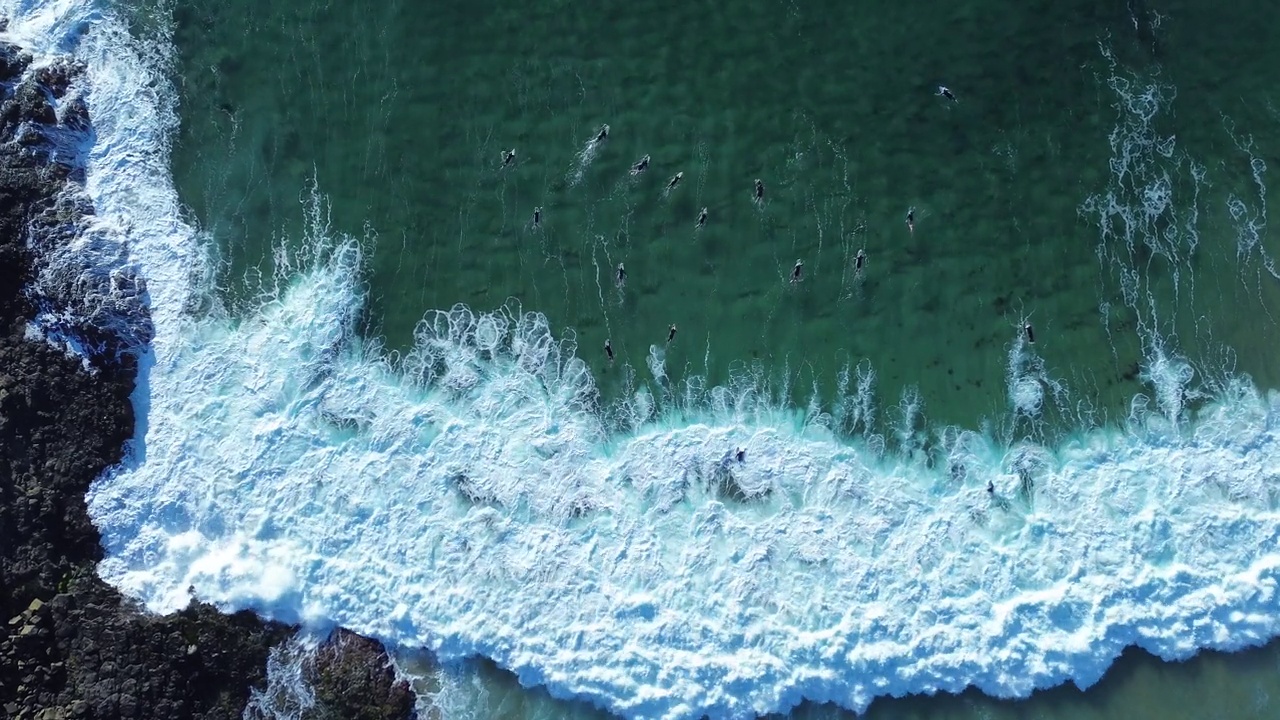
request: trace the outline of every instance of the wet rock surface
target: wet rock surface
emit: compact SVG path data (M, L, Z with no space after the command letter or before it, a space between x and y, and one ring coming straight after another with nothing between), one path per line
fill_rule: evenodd
M313 716L318 720L375 720L410 717L413 713L414 697L407 683L396 679L381 645L377 642L340 629L304 666L303 677L313 687L317 703Z
M407 682L397 680L383 649L377 642L340 629L314 648L305 641L288 643L272 651L277 675L264 691L256 690L244 716L245 720L265 720L282 717L316 720L376 720L413 717L415 698Z
M240 718L252 688L265 685L268 652L295 631L244 612L228 616L198 602L171 616L148 615L97 577L94 569L102 554L98 534L88 517L83 497L95 478L120 460L135 423L129 396L134 387L137 354L151 337L143 283L125 266L108 269L67 266L66 246L81 239L93 209L80 191L84 162L67 148L87 147L92 131L84 98L76 91L83 69L69 60L39 65L20 47L0 40L0 718ZM379 643L343 633L332 639L306 663L305 678L314 686L317 703L305 716L332 718L403 718L412 716L412 697L405 683L397 683ZM60 349L44 337L75 338L78 355Z

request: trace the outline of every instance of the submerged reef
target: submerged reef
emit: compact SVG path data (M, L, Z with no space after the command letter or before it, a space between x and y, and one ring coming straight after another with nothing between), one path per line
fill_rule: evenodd
M194 600L182 611L166 616L150 615L99 578L94 568L103 555L98 532L86 514L85 493L96 478L121 460L136 425L130 395L151 334L144 281L129 270L124 246L89 229L93 208L83 190L85 159L94 137L85 97L84 69L69 59L39 62L18 46L0 40L0 717L19 718L240 718L254 688L266 687L268 654L297 630L244 612L227 615ZM316 703L298 717L404 718L413 716L413 696L405 682L395 678L381 644L340 632L308 659L304 677L315 689ZM0 39L7 24L0 18Z

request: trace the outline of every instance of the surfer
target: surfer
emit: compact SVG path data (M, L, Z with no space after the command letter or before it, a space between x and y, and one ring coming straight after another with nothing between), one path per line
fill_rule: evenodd
M754 202L758 204L763 203L765 192L764 184L761 179L757 178L754 183Z
M705 226L708 216L708 208L703 207L700 212L696 222L696 228L700 229Z
M630 173L633 176L637 176L646 171L650 163L650 155L646 154L638 161L631 166Z
M672 176L667 184L666 189L669 192L675 188L683 179L683 172L681 171Z
M627 273L625 269L624 264L620 262L617 266L615 274L615 281L618 287L621 288L625 286L627 277Z
M614 352L611 346L610 338L605 340L604 346L604 350L606 354L608 360L611 364L614 360Z
M739 447L736 449L735 456L737 462L741 463L745 461L745 455L746 451L745 448Z
M803 264L802 260L797 259L792 271L790 278L790 282L793 284L801 281Z
M1026 322L1023 326L1024 333L1029 344L1035 344L1034 328L1030 322Z
M865 249L860 249L857 253L855 259L855 269L859 272L863 270L866 257Z
M994 495L994 486L993 481L989 480L986 487L986 493Z
M913 234L914 230L914 207L910 207L908 212L906 216L906 223L908 227L909 232Z
M949 100L953 102L957 102L957 98L951 90L945 86L939 85L937 95L942 96Z
M668 344L673 341L677 333L677 327L674 323L669 326L669 330L667 340Z
M513 148L502 152L503 160L502 165L504 168L511 165L516 160L516 150Z
M540 205L534 209L532 223L535 228L540 228L542 220L542 209Z
M609 124L603 124L601 128L598 132L593 141L595 143L600 143L607 140L609 132Z

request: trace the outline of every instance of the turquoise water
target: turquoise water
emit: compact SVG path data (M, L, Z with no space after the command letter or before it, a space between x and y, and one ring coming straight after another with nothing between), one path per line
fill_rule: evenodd
M1055 436L1122 419L1161 370L1154 357L1184 356L1206 393L1229 372L1247 373L1264 388L1280 385L1273 344L1279 297L1266 226L1266 167L1277 162L1275 91L1269 80L1278 9L1260 4L1059 4L1043 8L992 2L948 6L763 3L470 3L453 7L198 2L176 9L182 117L173 170L182 198L222 250L225 294L248 302L256 274L272 272L272 248L301 238L312 183L329 199L333 226L364 238L371 303L365 333L405 350L424 311L460 303L486 310L513 300L548 317L556 333L575 336L608 401L647 385L666 404L699 407L703 386L748 383L800 408L836 406L844 369L851 387L874 376L872 413L848 413L836 421L845 433L893 437L896 424L983 426L1001 438ZM1142 713L1265 716L1276 663L1271 649L1174 665L1132 658L1086 695L1062 688L1013 705L975 697L876 702L880 717L1130 717ZM465 675L480 716L551 716L588 710L555 703L494 671ZM1023 322L1034 324L1037 344L1014 359ZM1019 405L1017 378L1027 378L1042 401ZM1197 399L1191 392L1159 400L1176 412ZM627 169L645 153L653 165L636 179ZM756 177L768 186L764 205L751 202ZM796 259L804 261L803 282L787 282ZM611 127L606 143L588 144L604 122ZM513 146L519 159L504 170L500 153ZM662 188L676 171L685 179L670 195ZM940 83L955 91L956 103L934 94ZM613 282L618 262L628 269L624 288ZM607 338L617 355L611 364L600 349ZM922 403L926 421L903 417Z
M1177 137L1177 158L1160 158L1173 171L1180 213L1192 203L1191 162L1212 169L1199 191L1199 251L1171 258L1211 290L1173 303L1167 266L1150 269L1165 335L1176 331L1189 358L1219 368L1224 346L1236 350L1240 368L1268 384L1276 373L1254 327L1227 309L1274 307L1274 285L1250 282L1235 256L1236 223L1223 209L1227 193L1256 201L1246 154L1234 146L1223 124L1263 139L1276 120L1252 84L1265 75L1266 8L1221 15L1178 5L1159 9L1062 5L1034 12L996 2L944 9L792 4L475 3L454 7L270 3L191 3L177 9L184 119L175 168L181 194L227 251L226 284L233 295L246 269L264 267L273 238L301 236L300 199L313 178L329 199L336 228L377 237L368 270L373 299L369 330L402 349L425 310L461 303L491 309L511 298L548 316L557 332L574 331L607 394L648 380L651 357L661 356L673 387L695 376L715 385L759 367L777 393L804 407L814 393L832 398L841 368L865 362L874 369L882 421L910 388L918 389L930 421L968 425L1007 420L1006 353L1024 318L1034 323L1049 374L1069 385L1068 427L1117 417L1137 390L1139 312L1125 306L1112 258L1099 259L1100 225L1080 207L1112 182L1110 135L1121 117L1110 79L1162 84L1167 99L1153 129ZM604 122L612 132L586 168L576 156ZM653 158L652 170L633 181L626 169L645 153ZM759 210L750 199L755 177L766 181L768 203ZM664 200L662 186L678 170L686 181ZM501 171L501 151L517 147L518 164ZM786 282L797 258L805 262L803 283ZM618 262L626 265L628 284L619 292L613 277ZM939 83L955 90L958 103L934 95ZM608 338L619 360L610 368L601 347ZM1202 26L1227 28L1221 37L1188 31ZM1229 45L1231 69L1211 60ZM539 230L529 224L538 205L546 217ZM694 231L700 208L708 208L709 224ZM868 253L863 273L854 268L858 250ZM680 328L676 343L664 342L671 323ZM915 232L904 222L914 206Z
M1123 718L1147 719L1170 718L1234 719L1276 717L1272 698L1280 689L1280 649L1273 645L1232 654L1209 652L1183 663L1165 663L1137 650L1123 655L1102 681L1084 693L1071 684L1033 694L1030 699L1014 701L994 699L972 690L960 695L917 696L878 699L862 717L868 720L954 720L980 718L984 720L1047 720ZM484 664L458 681L458 695L474 709L472 717L605 719L610 716L583 705L554 701L539 690L522 689L511 676ZM844 720L858 716L835 707L806 704L787 716L796 720ZM429 713L427 717L448 717L447 713ZM438 686L426 691L439 692Z

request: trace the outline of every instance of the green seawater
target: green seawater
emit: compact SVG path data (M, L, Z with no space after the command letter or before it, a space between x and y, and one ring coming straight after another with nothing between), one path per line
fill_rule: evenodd
M480 312L508 302L546 314L561 336L573 334L607 397L654 381L656 359L674 396L692 377L711 386L756 373L777 398L801 406L835 397L841 368L872 368L882 423L914 388L933 424L1008 425L1008 351L1025 319L1035 327L1046 376L1070 387L1070 397L1044 404L1070 427L1120 419L1141 384L1140 298L1126 303L1116 262L1099 256L1099 221L1081 214L1081 204L1113 183L1111 134L1124 117L1110 80L1166 88L1152 131L1176 138L1176 157L1160 158L1172 172L1178 213L1197 212L1198 249L1171 258L1132 255L1161 311L1161 329L1188 358L1219 369L1225 347L1235 368L1271 385L1278 374L1251 318L1276 308L1275 283L1258 283L1259 258L1237 261L1238 222L1224 207L1231 194L1259 202L1238 137L1253 135L1260 154L1277 117L1267 98L1269 6L1220 12L1186 3L1158 8L1111 3L1063 3L1033 10L1011 3L967 3L940 8L906 4L481 2L425 7L402 3L188 3L176 9L183 125L175 156L175 180L197 218L226 251L225 284L234 297L247 270L270 271L271 244L303 235L301 202L313 181L330 203L334 229L369 238L370 333L404 349L424 312L463 303ZM612 132L586 165L578 155L606 122ZM653 158L649 172L633 180L627 169L646 153ZM1182 226L1181 217L1141 229L1148 236ZM766 183L766 204L751 202L755 178ZM796 260L804 261L803 283L787 282ZM1140 214L1142 186L1122 203ZM1202 184L1190 177L1192 162L1210 170ZM685 180L667 196L662 188L677 171ZM1192 274L1208 291L1187 299ZM629 272L624 290L614 282L618 262ZM502 152L513 147L518 160L502 170ZM938 84L953 89L957 102L935 95ZM608 339L618 359L609 364L601 346ZM535 207L544 209L541 228L530 224ZM694 229L703 206L709 223ZM914 233L904 219L915 208Z
M804 704L786 716L769 716L769 720L851 720L857 716L869 720L1094 720L1114 719L1153 720L1183 719L1224 720L1276 718L1277 713L1271 697L1280 692L1280 645L1275 644L1231 654L1207 652L1187 662L1167 663L1139 651L1126 652L1099 683L1084 691L1071 684L1036 693L1024 700L997 700L970 689L962 694L877 699L862 717L830 705ZM424 693L436 693L444 712L432 706L424 715L434 720L454 717L595 720L606 720L612 716L581 704L553 700L542 691L522 688L511 675L484 664L457 674L442 693L440 682L420 682Z
M1266 646L1231 654L1207 652L1187 662L1166 663L1139 651L1127 651L1100 682L1084 692L1070 684L1036 693L1026 700L1000 700L970 690L961 695L918 696L877 699L862 717L830 705L805 704L786 716L769 716L769 720L850 720L856 716L871 720L1097 720L1109 719L1164 720L1171 718L1227 720L1276 717L1271 697L1280 691L1280 643ZM425 695L436 699L423 716L433 720L453 717L596 720L606 720L612 716L582 704L553 700L543 690L522 688L512 676L484 663L451 674L448 682L425 681L418 684Z
M1280 387L1276 318L1280 318L1279 244L1266 231L1270 173L1280 165L1280 94L1273 80L1280 8L1253 0L1226 6L1205 1L1022 3L987 0L957 3L504 1L450 3L194 0L174 9L182 126L175 141L174 176L182 199L222 252L222 284L231 306L252 300L257 276L271 274L274 247L306 243L305 207L315 188L327 201L333 229L365 238L369 306L364 331L394 350L408 349L423 313L463 303L479 313L509 303L545 314L561 337L575 337L608 403L646 387L667 405L697 411L697 388L729 383L767 389L777 402L828 411L840 397L841 374L874 373L875 419L842 430L884 436L918 398L928 428L955 425L1047 441L1093 425L1124 422L1138 396L1157 396L1158 357L1183 357L1194 375L1178 396L1190 405L1229 372L1247 374L1263 387ZM1135 653L1086 693L1063 687L1015 704L976 695L877 701L873 717L1272 717L1269 695L1280 690L1275 648L1169 665ZM595 712L522 688L499 670L481 667L452 680L477 717L591 717ZM1010 366L1044 397L1037 413L1014 412ZM835 710L803 708L796 717L838 716ZM652 164L640 177L627 172L646 153ZM766 183L765 203L752 202L754 179ZM1026 321L1035 327L1035 345L1020 342ZM801 282L789 281L796 260L804 262ZM677 171L684 179L670 194L663 188ZM619 262L628 270L624 287L614 281ZM501 153L511 147L518 159L504 168ZM605 123L609 139L590 142Z

